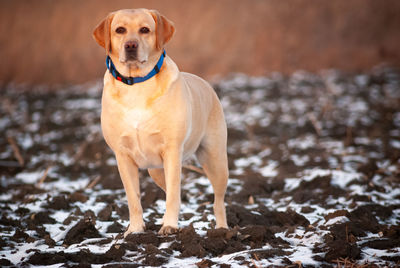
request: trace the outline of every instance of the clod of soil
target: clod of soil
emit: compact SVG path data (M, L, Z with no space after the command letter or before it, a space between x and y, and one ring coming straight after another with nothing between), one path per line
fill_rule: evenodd
M64 244L69 245L79 243L86 239L91 238L100 238L102 237L99 232L96 228L92 221L82 219L84 220L81 220L69 230L65 237L64 242Z

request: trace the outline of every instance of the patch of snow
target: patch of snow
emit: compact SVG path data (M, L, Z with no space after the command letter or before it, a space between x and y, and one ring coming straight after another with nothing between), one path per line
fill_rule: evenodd
M291 191L295 189L300 185L301 181L310 181L319 176L322 177L326 176L331 175L331 185L337 186L341 188L345 188L347 184L355 180L359 180L361 178L361 174L342 171L340 170L334 170L320 169L317 168L313 169L309 169L305 170L303 176L300 178L285 178L285 191Z
M98 99L79 99L75 100L68 100L64 102L64 107L69 110L84 109L89 109L87 110L94 109L99 109L101 106L101 101L100 103Z
M7 117L2 117L4 118L0 118L0 129L2 129L2 130L7 128L10 124L11 122L9 118Z
M392 130L389 132L390 136L395 137L400 137L400 130L399 129L396 129Z
M291 234L290 237L287 237L285 232L277 233L274 235L290 243L295 249L291 255L287 256L292 262L300 262L304 265L309 265L318 266L319 262L315 261L312 257L312 249L315 243L322 243L322 235L315 234L311 236L305 236L304 230L296 229L294 234Z
M307 136L301 138L291 139L287 141L287 144L289 148L297 148L303 150L310 148L312 148L316 146L316 143L315 136L311 135L307 135Z
M247 158L241 158L234 160L235 166L240 168L243 167L247 167L252 165L259 166L262 164L262 160L257 156L251 156Z
M284 190L288 192L289 192L295 189L299 186L301 182L301 178L287 178L285 179L285 183Z
M270 160L266 166L260 168L259 171L262 176L267 177L274 177L278 175L278 171L276 169L278 166L280 164L276 161L274 161Z
M361 254L362 259L358 261L361 263L368 262L370 262L372 259L376 264L385 266L383 265L387 264L383 261L381 257L395 257L399 255L400 251L400 247L396 247L398 248L393 248L390 250L385 250L369 248L363 248L362 255ZM380 258L380 262L378 258Z
M340 217L336 217L328 220L325 224L327 226L335 224L340 223L348 222L350 220L345 216L338 216Z
M299 156L301 155L292 154L291 156L290 154L290 159L293 161L296 166L304 166L310 159L311 158L307 155Z
M270 148L267 148L258 153L258 156L262 158L266 157L270 155L271 155L272 151Z
M358 75L354 77L354 80L356 84L360 87L364 87L368 85L369 80L369 76L364 74L360 75Z
M29 184L34 184L38 182L43 175L44 173L44 171L34 171L30 172L21 172L16 175L16 179L17 179L24 183Z
M110 166L117 166L117 162L115 157L111 157L106 160L106 164Z
M344 155L342 158L342 162L349 162L353 161L351 162L367 163L368 161L369 160L365 157L360 155Z
M400 149L400 141L398 140L390 140L390 144L393 148Z
M269 86L272 82L270 78L262 76L258 76L260 77L250 77L249 81L249 85L254 88L263 88L257 91L261 91L263 93L265 92L265 88L268 88ZM261 98L260 96L259 98Z

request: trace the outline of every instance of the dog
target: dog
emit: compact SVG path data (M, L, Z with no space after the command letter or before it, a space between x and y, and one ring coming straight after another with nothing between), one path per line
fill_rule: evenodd
M177 66L164 50L164 46L172 37L175 31L174 24L156 10L140 9L124 9L111 13L98 24L93 33L94 40L105 49L107 60L107 69L104 76L104 86L102 96L101 126L105 141L115 154L119 172L127 196L129 211L130 223L124 237L131 233L143 232L145 228L140 198L139 169L146 169L156 184L166 192L166 208L159 234L168 235L178 231L178 219L181 201L181 177L182 161L195 154L213 187L214 193L214 212L216 219L216 228L228 228L224 200L228 180L227 141L227 129L222 106L214 90L207 82L195 75L179 71Z

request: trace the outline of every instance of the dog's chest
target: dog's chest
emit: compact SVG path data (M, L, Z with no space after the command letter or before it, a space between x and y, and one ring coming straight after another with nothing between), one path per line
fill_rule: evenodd
M136 108L117 105L111 110L103 111L102 118L102 123L103 133L108 143L116 153L124 153L130 156L140 168L158 167L162 166L162 160L160 156L161 146L163 142L159 125L159 121L152 111L144 108Z
M162 144L161 134L155 117L149 111L140 109L135 109L128 112L125 119L125 124L130 124L130 128L128 127L127 131L123 132L121 136L121 149L126 151L134 159L138 166L143 168L154 167L158 167L162 165L162 161L160 155L160 144Z
M125 124L129 124L136 131L152 131L150 128L151 128L151 124L152 122L153 116L151 112L145 109L137 108L133 108L135 109L127 109L124 113L124 118ZM154 130L153 131L158 131L156 130L152 129ZM155 127L154 125L153 123L153 127Z

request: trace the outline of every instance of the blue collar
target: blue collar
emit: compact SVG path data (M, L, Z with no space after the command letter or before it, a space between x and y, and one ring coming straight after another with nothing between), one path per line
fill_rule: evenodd
M151 78L157 74L158 73L159 73L164 61L166 54L165 50L164 50L157 63L154 67L146 76L142 77L126 77L120 74L115 67L110 57L108 55L106 59L106 64L107 68L114 78L128 85L132 85L134 84L143 82Z

